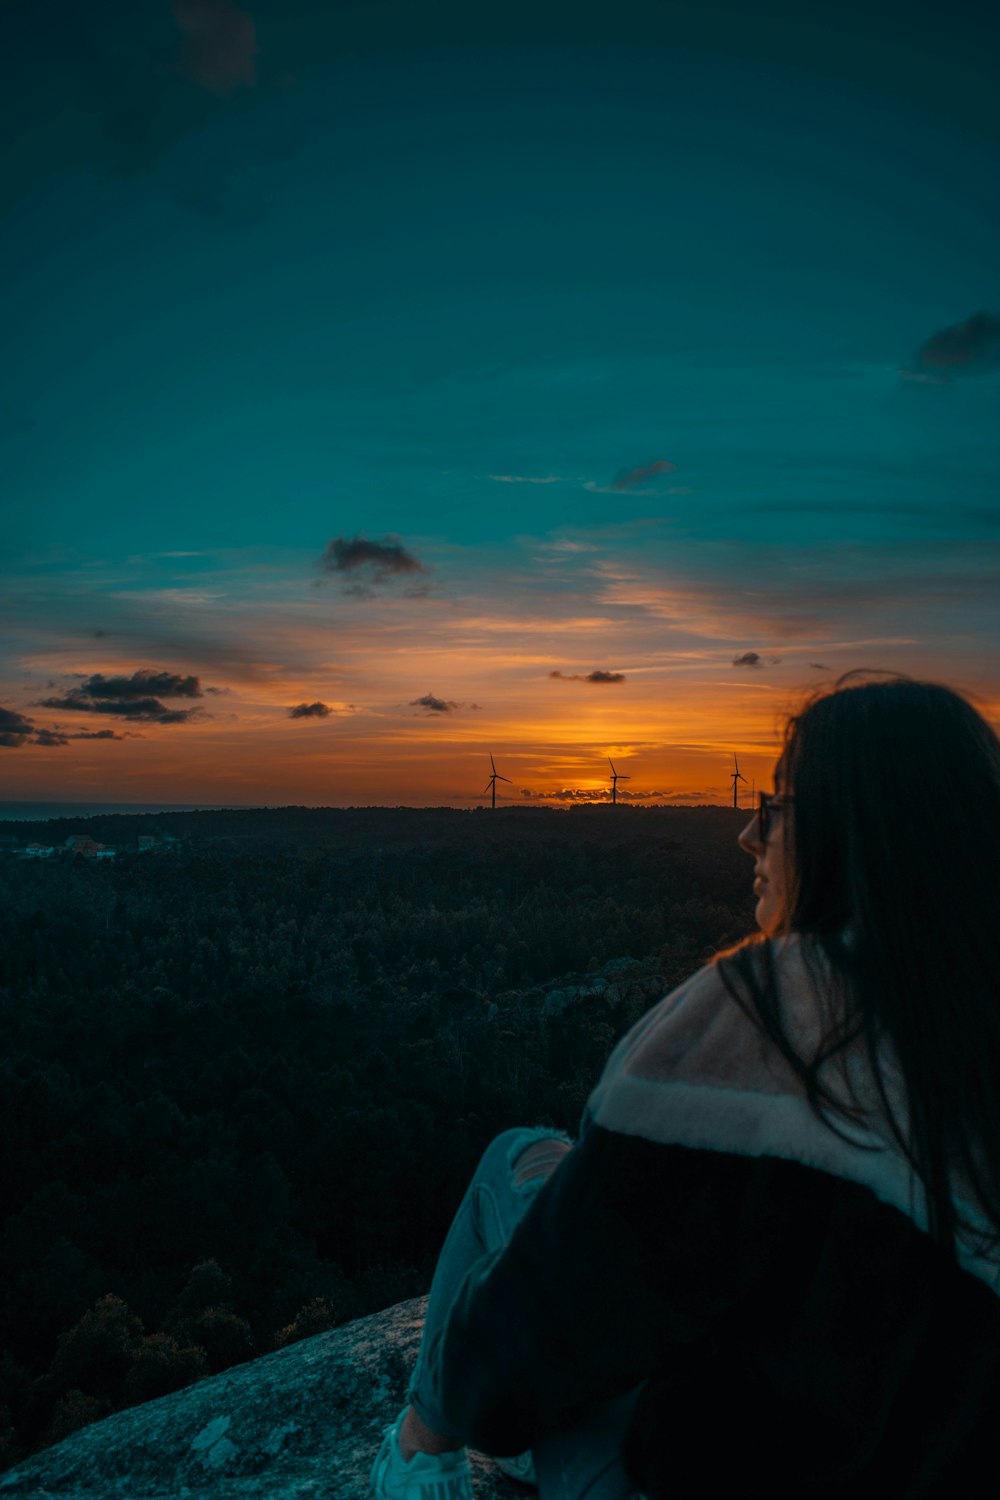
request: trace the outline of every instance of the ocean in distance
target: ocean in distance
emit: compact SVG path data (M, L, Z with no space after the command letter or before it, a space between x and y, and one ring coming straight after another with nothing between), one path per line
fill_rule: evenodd
M95 816L112 814L145 815L164 812L183 812L228 809L241 810L241 805L212 803L200 804L131 803L126 804L87 802L40 802L0 801L0 821L38 821L72 817Z

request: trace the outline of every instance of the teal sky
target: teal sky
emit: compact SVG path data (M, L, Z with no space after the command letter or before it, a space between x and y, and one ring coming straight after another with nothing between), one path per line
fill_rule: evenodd
M1000 95L994 79L999 26L981 6L715 4L617 7L599 26L545 4L484 21L459 8L190 0L81 4L10 5L0 89L8 154L0 173L4 361L0 371L7 641L1 666L6 796L214 796L232 774L234 800L462 800L468 758L538 749L538 785L575 784L593 754L637 754L664 795L713 791L725 715L763 775L778 709L828 674L870 665L944 677L999 711L998 610ZM142 672L198 677L197 702L161 701L171 723L127 699L95 720L88 683ZM362 539L389 553L329 553L333 539ZM296 703L316 701L330 714L289 718ZM690 706L672 722L655 705Z

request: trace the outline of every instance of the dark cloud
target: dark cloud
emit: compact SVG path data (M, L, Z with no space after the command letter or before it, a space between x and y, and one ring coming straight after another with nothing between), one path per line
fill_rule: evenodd
M118 699L147 696L196 698L203 696L199 679L192 675L184 676L174 673L149 669L139 669L128 677L106 677L100 673L92 674L78 691L92 697L106 699Z
M549 673L550 678L565 681L580 681L595 684L618 684L626 681L625 673L596 669L587 674L566 674L558 670L554 670Z
M949 326L931 335L920 347L914 361L914 368L903 373L911 376L930 375L946 382L953 376L984 374L1000 367L1000 316L980 310L961 323Z
M369 592L371 584L382 584L394 578L426 572L424 566L403 544L400 538L390 534L380 541L357 536L350 538L340 536L330 541L323 552L320 565L325 571L341 575L352 580L350 592L362 593Z
M811 668L818 670L825 671L831 670L827 665L816 662L810 662L809 664Z
M164 697L199 698L203 695L199 677L146 668L139 669L130 675L113 677L95 673L60 696L39 700L39 706L70 711L111 715L136 721L165 724L182 723L205 714L200 708L172 709L159 700Z
M142 736L123 733L119 733L111 729L102 729L104 730L74 732L66 737L70 739L79 740L121 740Z
M180 710L169 709L156 698L97 699L87 696L81 689L72 689L63 696L39 700L39 706L56 709L112 715L140 722L167 724L187 722L195 717L204 717L204 711L199 708Z
M40 727L30 718L16 711L0 708L0 747L17 748L29 744L45 747L61 747L76 739L123 739L127 737L110 729L93 732L87 731L68 733L59 728Z
M762 659L758 652L748 650L732 659L732 665L737 667L758 668L762 665Z
M410 702L410 706L424 708L427 713L444 713L456 710L461 706L456 702L439 698L431 693L427 693L423 696Z
M224 97L231 95L237 88L254 86L257 81L256 57L257 53L255 22L252 17L229 0L173 0L172 9L174 19L184 38L180 67L181 72L192 81L209 92Z
M34 731L34 723L31 719L16 711L0 707L0 747L17 748L23 745Z
M331 708L322 702L317 701L310 704L302 703L288 710L289 717L293 719L318 718L324 718L330 716L332 712Z
M667 460L658 460L645 465L632 468L619 470L611 482L611 489L624 491L643 486L659 475L675 471L677 466Z

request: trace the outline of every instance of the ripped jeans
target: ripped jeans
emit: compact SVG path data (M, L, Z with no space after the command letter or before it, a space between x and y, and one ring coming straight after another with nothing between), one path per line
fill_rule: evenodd
M408 1398L421 1418L434 1431L448 1432L449 1423L420 1390L424 1367L423 1352L446 1321L456 1292L470 1266L479 1258L507 1243L534 1195L573 1144L564 1134L551 1129L528 1127L504 1131L487 1146L451 1226L436 1267L426 1311L421 1349L410 1383ZM620 1448L641 1388L622 1397L594 1404L575 1425L545 1435L532 1450L541 1500L640 1500L621 1463Z

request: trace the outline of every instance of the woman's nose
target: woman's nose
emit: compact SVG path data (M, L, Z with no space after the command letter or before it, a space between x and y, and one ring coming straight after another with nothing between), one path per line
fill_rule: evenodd
M755 854L762 850L764 846L760 838L759 829L759 817L756 810L738 836L738 844L746 853Z

